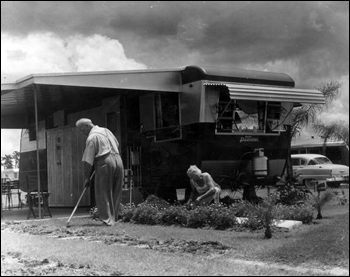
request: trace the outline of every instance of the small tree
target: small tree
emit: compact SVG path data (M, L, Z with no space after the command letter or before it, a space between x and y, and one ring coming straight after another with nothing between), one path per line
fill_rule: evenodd
M284 205L291 205L300 204L307 200L309 197L307 191L296 187L295 184L297 181L297 179L300 174L294 176L290 175L285 176L285 180L281 180L279 181L285 185L283 185L278 187L278 189L272 194L276 199L277 203Z
M349 150L349 123L345 121L341 120L337 121L334 121L329 124L325 124L321 122L318 122L312 126L315 133L324 138L325 144L328 139L332 139L338 141L343 141L346 145Z
M6 153L4 157L1 157L1 165L4 166L5 169L12 169L13 167L12 155L6 155Z
M250 216L256 217L259 221L261 221L265 229L265 238L269 239L272 237L272 233L271 226L274 220L278 219L279 216L278 211L276 204L276 199L274 196L270 196L262 202L257 205L255 205L247 201L245 203L246 206Z
M317 90L321 91L326 101L326 105L320 104L305 104L293 110L292 115L291 134L291 138L292 138L299 134L302 128L308 126L311 122L311 124L315 123L318 115L328 107L329 103L338 98L340 94L341 83L334 81L330 81L329 83L323 84L316 88Z
M14 151L12 157L15 162L15 168L19 168L20 154L18 151Z
M323 84L316 88L318 90L322 93L325 98L326 105L320 104L304 104L297 108L293 109L292 113L291 126L287 130L289 134L288 150L285 168L287 175L292 175L293 173L291 162L290 151L290 147L292 138L297 136L301 132L302 128L314 123L316 120L318 115L327 108L329 103L336 99L340 96L340 89L342 85L336 81L330 81L330 82Z
M317 196L311 194L312 196L312 206L316 209L318 214L317 215L316 219L322 219L322 209L326 203L327 204L332 198L333 200L334 195L333 193L329 191L325 191L325 192L321 194L322 193L318 192Z

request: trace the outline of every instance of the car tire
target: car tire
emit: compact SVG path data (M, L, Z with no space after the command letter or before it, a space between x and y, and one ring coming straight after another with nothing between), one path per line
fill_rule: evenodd
M310 189L314 189L315 187L314 181L315 182L317 181L314 179L305 179L303 182L306 188Z

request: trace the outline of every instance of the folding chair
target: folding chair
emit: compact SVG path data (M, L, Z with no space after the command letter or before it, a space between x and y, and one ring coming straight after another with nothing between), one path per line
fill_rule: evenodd
M28 220L30 217L32 213L34 218L36 218L36 215L34 210L34 206L37 206L39 202L37 201L41 201L40 204L41 202L43 208L42 219L45 215L45 211L47 211L49 216L52 217L48 204L48 198L50 194L47 192L42 192L40 193L31 191L31 187L36 186L37 184L37 176L31 175L26 175L27 193L26 198L27 196L27 201L29 209L29 212L27 218Z

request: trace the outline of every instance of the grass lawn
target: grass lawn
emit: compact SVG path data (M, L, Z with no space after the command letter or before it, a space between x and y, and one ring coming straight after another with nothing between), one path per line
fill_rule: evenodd
M264 239L264 229L252 231L243 228L240 232L229 230L221 231L209 229L195 229L172 226L153 226L119 222L114 227L103 227L100 223L89 218L73 218L70 223L71 227L66 228L66 220L60 219L53 219L40 221L8 222L2 226L2 230L11 231L48 237L84 239L88 241L99 241L106 245L127 245L131 256L140 254L140 248L149 250L148 254L150 259L153 255L163 257L176 257L173 262L179 263L178 258L188 262L182 266L188 267L188 273L196 267L190 263L191 260L195 264L201 261L213 263L205 270L211 270L212 266L220 269L225 276L227 272L222 267L230 268L230 264L239 261L251 261L257 264L261 262L268 264L274 264L289 267L288 271L277 268L257 268L253 271L250 265L248 271L240 270L241 275L302 275L315 276L322 275L322 272L311 272L292 271L298 267L306 268L323 269L334 267L349 269L349 203L340 206L335 199L323 208L322 213L324 218L290 231L274 228L272 239ZM203 271L201 275L213 274L218 271L207 272ZM160 263L153 266L165 266ZM173 264L174 269L180 265ZM70 257L74 263L75 257Z
M333 218L329 218L316 221L313 225L305 226L289 237L287 240L279 241L272 247L259 252L252 253L257 259L282 262L294 265L312 264L316 266L321 266L325 265L330 266L338 266L348 268L349 266L349 213L338 215Z

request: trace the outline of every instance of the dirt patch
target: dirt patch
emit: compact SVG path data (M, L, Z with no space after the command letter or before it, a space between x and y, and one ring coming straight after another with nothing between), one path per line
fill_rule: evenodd
M150 240L140 240L136 238L126 237L113 237L109 238L103 238L103 242L106 244L114 244L112 243L122 244L143 248L150 249L167 252L173 252L190 253L198 255L213 255L224 254L231 247L226 246L221 243L216 241L212 241L202 242L191 240L176 240L174 239L162 241L156 239Z
M166 240L150 239L146 240L123 234L104 234L100 232L96 232L88 228L80 228L72 229L63 227L57 228L45 225L44 226L40 226L28 224L23 224L16 222L10 222L5 225L2 225L2 230L4 230L21 233L27 233L33 235L44 235L61 239L69 240L70 239L81 239L89 241L96 241L101 242L107 245L116 244L136 247L150 249L167 252L172 252L189 253L199 255L218 255L226 253L231 248L217 241L204 241L204 242L192 240L186 240L170 239Z
M23 258L19 252L10 252L6 253L1 253L1 276L120 276L124 275L120 272L109 272L101 270L102 269L93 268L88 265L84 265L64 264L60 262L51 261L47 259L40 260L25 258Z

